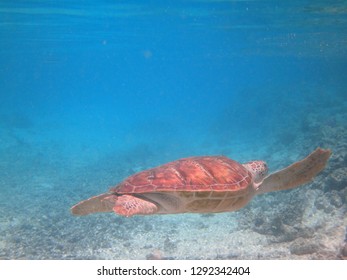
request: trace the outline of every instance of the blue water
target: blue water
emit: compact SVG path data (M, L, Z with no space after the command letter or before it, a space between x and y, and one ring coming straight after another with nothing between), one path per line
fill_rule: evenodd
M0 181L0 259L37 259L92 258L127 259L145 258L158 250L168 258L215 258L222 251L222 258L321 258L333 258L346 225L346 169L347 55L347 4L342 1L102 1L1 1L0 6L0 166L2 175ZM262 198L238 213L221 214L210 217L195 215L139 217L128 219L106 214L81 218L71 217L69 207L82 199L102 192L131 174L185 156L212 154L223 154L241 162L256 158L267 160L271 169L282 168L310 153L318 146L332 149L334 153L333 163L316 185L329 194L329 182L335 182L335 193L330 195L340 199L342 204L329 211L322 210L320 221L336 220L336 234L328 254L324 255L318 250L310 254L297 255L286 252L287 244L262 256L246 250L233 255L223 251L213 237L213 232L205 234L211 245L210 251L186 253L193 240L179 238L189 234L182 228L179 232L169 233L179 223L203 231L202 222L208 227L221 227L220 220L226 217L249 222L248 230L254 222L254 205L266 204L266 200ZM127 249L134 241L147 243L140 251L138 244L128 252L111 245L115 242ZM242 223L227 230L228 234L244 230ZM335 170L340 175L338 183L327 177ZM287 196L281 194L273 198L284 203ZM315 226L306 223L304 227L316 230ZM130 230L133 237L126 238ZM322 193L313 193L314 198ZM320 240L324 239L323 229Z

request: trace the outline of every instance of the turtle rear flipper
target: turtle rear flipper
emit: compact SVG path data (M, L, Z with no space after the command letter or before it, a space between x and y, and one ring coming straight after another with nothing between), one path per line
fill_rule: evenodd
M115 205L115 201L117 200L117 196L113 194L109 193L105 193L90 198L86 200L80 202L72 207L71 206L71 210L72 214L77 215L87 215L92 213L103 212L112 212Z
M308 156L302 160L297 162L281 170L271 174L265 178L259 186L258 193L259 194L275 191L291 189L303 184L310 182L317 174L323 170L331 154L331 150L326 150L318 148Z

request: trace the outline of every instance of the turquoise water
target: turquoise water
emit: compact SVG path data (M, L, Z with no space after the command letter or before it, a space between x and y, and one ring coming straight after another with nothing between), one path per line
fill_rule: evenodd
M0 174L0 259L140 259L151 258L194 259L336 259L345 236L347 189L347 80L347 5L344 1L99 1L1 1L0 6ZM246 208L237 212L213 215L190 214L125 218L110 213L83 217L72 217L69 208L79 201L103 192L133 173L186 156L222 154L241 162L256 159L266 160L272 172L304 157L318 146L332 149L333 155L326 170L312 183L295 190L256 197ZM300 252L302 243L309 244L306 251Z

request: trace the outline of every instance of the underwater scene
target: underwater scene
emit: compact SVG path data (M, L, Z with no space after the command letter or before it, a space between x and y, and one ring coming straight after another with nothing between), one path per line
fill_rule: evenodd
M109 0L95 1L3 0L0 4L0 259L177 259L347 259L347 1L257 1L237 0L113 1ZM153 168L183 158L196 156L224 156L235 161L224 163L233 170L224 176L221 160L203 163L201 158L190 165L182 166L182 161L167 165L167 170ZM95 203L90 200L77 215L73 215L71 207L84 200L105 193ZM319 157L296 163L320 147L326 154L324 161ZM256 172L242 164L253 160L264 161ZM130 175L150 169L145 183ZM187 178L193 174L210 178L200 184ZM270 174L282 169L280 176L266 176L261 168L268 168ZM230 208L222 198L213 209L217 194L229 199ZM222 184L216 190L219 180L234 180L232 185ZM125 180L123 188L107 192ZM126 208L135 212L133 216L120 212ZM173 176L185 184L173 184ZM160 177L160 185L154 182L155 177ZM203 188L210 190L210 194L202 193ZM319 168L314 165L319 161L323 162ZM185 204L188 198L194 207ZM94 213L103 210L108 213Z

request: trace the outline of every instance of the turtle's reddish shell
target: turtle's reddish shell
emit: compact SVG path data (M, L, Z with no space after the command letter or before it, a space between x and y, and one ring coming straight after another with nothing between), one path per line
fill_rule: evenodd
M166 192L197 192L201 191L234 192L245 191L250 185L252 181L252 175L243 165L224 156L203 156L199 157L194 157L186 158L175 161L147 170L135 174L129 177L109 191L121 194L131 193Z

